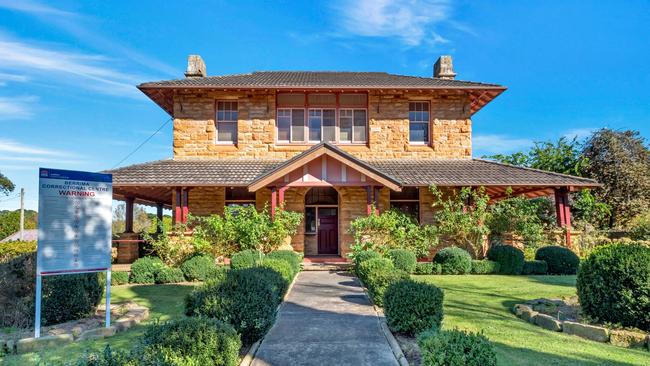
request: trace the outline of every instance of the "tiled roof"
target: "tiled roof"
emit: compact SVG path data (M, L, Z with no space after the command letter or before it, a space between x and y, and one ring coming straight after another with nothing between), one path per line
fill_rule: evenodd
M466 81L399 75L382 72L345 72L323 71L259 71L254 73L219 76L197 77L144 83L139 85L140 89L166 87L204 87L227 88L426 88L489 88L506 89L500 85Z
M422 159L393 159L389 160L368 160L364 162L404 186L425 186L433 184L443 186L571 186L581 187L599 186L594 180L538 170L518 167L479 159L461 160ZM184 160L164 160L134 165L107 171L113 174L113 186L185 186L222 185L245 186L277 167L285 164L287 160L254 160L222 159Z

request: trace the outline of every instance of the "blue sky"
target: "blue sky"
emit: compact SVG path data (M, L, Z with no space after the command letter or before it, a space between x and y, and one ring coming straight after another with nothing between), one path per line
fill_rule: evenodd
M494 1L410 0L297 2L211 1L174 2L152 1L63 1L49 2L0 0L0 170L27 192L26 207L37 208L37 166L95 171L111 168L160 127L168 116L134 87L141 82L182 77L188 53L202 54L210 75L242 73L258 70L339 70L378 71L431 77L433 63L440 54L452 54L458 79L499 83L510 88L473 117L474 156L524 149L536 140L555 139L563 135L582 136L597 128L635 129L650 138L650 1ZM171 157L171 123L121 165ZM0 198L0 209L16 209L19 203L14 194Z

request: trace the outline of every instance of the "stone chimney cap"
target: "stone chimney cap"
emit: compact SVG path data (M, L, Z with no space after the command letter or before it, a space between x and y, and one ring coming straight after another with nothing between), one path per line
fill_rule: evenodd
M434 65L434 70L433 77L436 78L447 79L452 80L455 78L456 74L453 69L452 57L448 55L440 56Z
M203 77L207 77L206 67L205 63L200 55L188 55L188 63L186 73L185 71L185 76L188 78Z

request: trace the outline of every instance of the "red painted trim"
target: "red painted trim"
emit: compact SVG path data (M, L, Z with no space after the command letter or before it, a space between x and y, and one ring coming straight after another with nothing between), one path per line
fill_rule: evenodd
M367 200L367 214L369 217L372 213L372 193L373 191L372 186L366 186Z
M51 275L58 274L75 273L94 272L105 271L109 269L110 268L91 268L89 269L70 270L52 271L47 271L41 272L41 275Z
M180 224L182 221L182 211L181 204L182 206L181 199L181 188L178 187L175 189L176 193L176 197L174 210L175 214L175 220L174 220L176 224Z
M555 206L556 210L557 222L558 226L565 229L565 242L568 248L572 247L571 232L571 215L569 201L569 195L568 197L569 190L566 186L555 190L554 189L555 197Z
M186 225L187 221L189 213L189 188L185 188L182 192L182 223Z
M284 196L287 188L288 187L284 186L278 189L278 206L283 207L285 200Z
M375 214L378 215L379 215L379 203L380 193L381 187L374 187L374 197L373 201L375 209Z
M275 215L277 204L277 191L276 187L272 187L271 190L271 217L272 219L276 216Z

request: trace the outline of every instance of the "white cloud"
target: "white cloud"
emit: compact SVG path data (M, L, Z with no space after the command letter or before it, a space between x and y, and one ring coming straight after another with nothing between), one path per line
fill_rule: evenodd
M22 156L27 155L31 155L45 157L73 157L76 155L71 153L59 150L43 148L38 146L28 145L17 142L13 140L5 139L0 139L0 153L9 153L18 154Z
M60 16L73 16L74 13L64 11L50 7L50 6L27 0L16 1L10 0L0 0L0 7L7 9L24 12L35 14L49 15Z
M596 128L574 128L576 129L571 129L566 132L563 136L569 139L571 139L575 138L579 140L581 140L588 137L592 134L598 129Z
M489 134L487 135L477 135L473 136L473 150L482 154L502 154L509 153L530 148L533 144L533 140L521 138L516 138L504 135Z
M39 99L34 96L20 96L18 97L0 97L0 120L17 119L25 119L30 118L33 114L33 104Z
M89 54L65 50L59 47L39 45L12 39L0 34L0 71L25 75L36 75L35 79L46 81L53 81L57 83L71 83L82 88L95 90L107 94L137 98L142 98L141 93L134 87L144 78L115 70L109 65L113 60L101 55Z
M372 37L389 37L398 39L407 46L417 46L425 42L430 44L450 42L432 29L436 26L446 21L450 18L452 7L451 0L345 0L335 4L335 9L340 16L343 29L350 34L359 36Z

